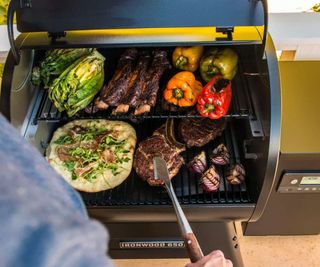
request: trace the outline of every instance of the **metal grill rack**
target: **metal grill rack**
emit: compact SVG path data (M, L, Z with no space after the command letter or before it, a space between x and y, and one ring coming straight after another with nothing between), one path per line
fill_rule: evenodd
M48 97L47 91L41 90L39 92L40 103L36 118L35 124L39 121L50 121L54 122L69 121L75 119L103 119L126 120L161 119L172 118L195 117L201 117L197 112L190 114L190 111L195 110L195 108L183 110L182 108L176 111L165 110L163 107L164 101L162 97L162 93L158 92L158 98L156 106L152 108L150 112L140 116L134 116L131 109L128 113L120 115L112 115L112 108L105 111L100 111L96 113L92 114L87 113L83 110L78 112L74 117L70 118L67 116L66 112L59 112L54 106ZM245 80L245 76L241 74L240 69L233 82L232 87L233 94L230 108L228 114L224 117L229 118L240 118L256 117L253 108L251 96Z
M177 176L172 179L173 186L181 204L233 204L250 203L251 201L245 182L241 185L231 185L227 182L226 177L227 166L217 168L221 178L220 188L217 192L211 193L204 193L199 184L199 176L188 171L186 165L184 165ZM142 181L133 170L127 180L117 187L113 189L97 193L82 193L82 196L87 206L92 207L115 206L146 205L168 205L170 201L166 193L162 187L150 187L146 182ZM222 142L228 147L231 155L231 165L240 161L240 156L232 122L229 122L227 128L222 136L202 148L193 149L188 149L183 155L185 162L189 162L194 156L202 150L205 150L209 161L209 156L213 149ZM152 134L152 130L159 126L159 122L149 120L136 127L138 140L141 140ZM149 128L149 132L144 130Z
M90 114L80 110L74 117L69 118L65 112L58 112L48 97L47 91L43 90L39 90L36 113L33 123L36 125L40 121L59 124L76 119L94 119L129 120L139 123L134 124L137 134L138 142L152 135L153 131L163 123L168 118L174 118L178 120L187 117L201 117L196 113L189 110L170 111L163 108L162 92L158 93L157 105L149 113L135 117L130 110L127 114L117 115L113 115L111 109ZM211 193L204 192L199 185L200 176L189 172L185 164L176 177L172 180L174 188L181 204L231 204L252 203L245 182L241 185L231 185L227 182L226 177L227 167L218 165L217 170L221 178L220 188L217 192ZM246 75L244 75L242 64L239 64L237 74L233 81L232 88L233 95L231 104L228 114L225 116L228 121L228 126L221 137L216 138L214 141L201 148L195 148L189 149L182 154L186 163L203 150L205 150L207 155L207 161L210 162L209 157L216 146L223 142L229 149L231 156L231 165L240 162L241 157L235 135L233 119L249 119L256 117L252 98ZM138 176L133 169L127 180L117 187L113 189L97 193L81 193L87 207L125 206L140 205L168 205L170 201L164 189L160 187L151 187ZM168 76L163 78L161 84L162 91L165 86L166 82L173 74L170 72Z

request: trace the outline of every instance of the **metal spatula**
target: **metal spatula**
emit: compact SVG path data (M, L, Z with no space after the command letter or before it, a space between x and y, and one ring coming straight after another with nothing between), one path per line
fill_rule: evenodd
M203 257L203 253L196 238L186 217L179 203L174 190L172 186L167 167L165 160L160 157L153 157L154 169L154 175L155 179L161 179L164 181L165 187L172 201L175 211L182 236L184 240L191 262L193 263L199 260Z

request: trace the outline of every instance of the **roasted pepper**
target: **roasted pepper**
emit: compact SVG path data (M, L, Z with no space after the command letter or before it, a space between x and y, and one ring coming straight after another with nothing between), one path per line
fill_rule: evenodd
M224 116L228 111L230 104L232 96L231 81L224 79L219 75L211 80L203 89L198 99L197 108L198 112L204 117L208 117L211 119L218 119Z
M171 78L168 83L164 91L163 95L166 101L175 105L182 107L187 107L195 105L200 94L202 89L202 85L201 82L197 81L193 73L188 71L184 71L178 73Z
M194 46L192 47L176 47L174 51L172 56L173 64L176 68L187 71L195 72L198 69L201 57L203 53L204 49L202 46Z
M200 64L200 72L201 76L204 81L208 82L215 76L219 74L225 79L232 80L235 75L237 71L237 67L238 57L236 53L232 49L228 48L222 48L224 49L216 48L211 48L202 58Z

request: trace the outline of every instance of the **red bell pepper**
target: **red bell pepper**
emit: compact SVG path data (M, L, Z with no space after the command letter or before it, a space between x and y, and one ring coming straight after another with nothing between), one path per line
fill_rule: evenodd
M198 98L197 109L201 116L210 118L211 119L218 119L224 116L228 111L230 104L232 96L231 81L224 79L219 75L213 78L202 90L200 97Z

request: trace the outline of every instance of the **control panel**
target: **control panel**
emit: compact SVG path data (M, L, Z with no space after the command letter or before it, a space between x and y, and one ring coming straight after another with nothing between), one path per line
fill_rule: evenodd
M319 193L320 195L320 172L300 172L302 173L296 172L286 172L282 177L281 181L278 187L277 192L284 193Z

